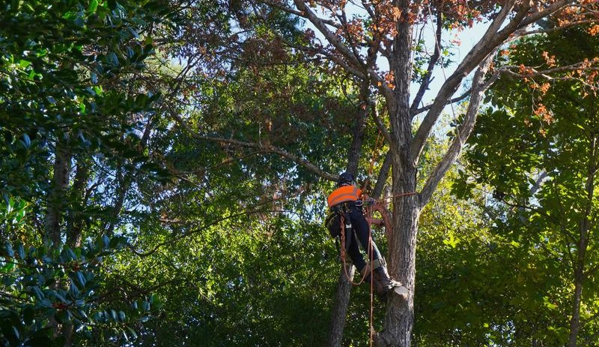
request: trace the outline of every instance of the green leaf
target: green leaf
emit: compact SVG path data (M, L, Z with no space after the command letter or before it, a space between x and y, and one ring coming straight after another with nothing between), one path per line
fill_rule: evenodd
M38 331L42 333L43 334L37 334L32 338L28 340L27 341L25 345L27 346L34 347L46 347L56 345L59 343L55 343L49 336L45 335L43 331Z
M14 251L11 243L9 242L5 242L5 246L4 246L6 253L10 258L14 258Z
M7 273L11 272L13 271L15 267L15 263L13 262L7 262L1 269L0 267L0 272Z
M83 275L79 270L77 273L76 271L76 275L79 282L82 287L85 287L86 283L85 277Z
M126 239L120 236L115 236L111 238L110 241L109 247L113 249L116 249L120 246L126 244Z
M78 257L74 250L70 248L67 248L66 250L69 257L69 260L75 261L78 260Z
M31 141L30 137L26 134L24 134L23 137L23 141L25 148L30 148L31 146Z
M98 6L98 0L91 0L89 5L87 11L88 14L92 14L96 13Z
M26 254L24 246L22 243L18 243L17 246L17 251L21 260L25 260L26 258Z
M110 52L107 56L107 60L110 64L114 66L118 66L119 64L119 60L117 56L114 52Z
M7 210L10 203L10 198L8 194L4 192L3 191L2 196L5 202Z
M92 88L95 93L99 96L102 96L103 94L103 90L101 86L95 86Z
M132 328L128 326L126 328L129 332L129 334L134 338L132 339L137 339L138 337L137 333Z
M38 300L39 301L43 300L45 296L41 289L37 286L32 286L32 289Z
M110 238L106 235L102 235L103 247L105 248L109 248L110 246Z
M29 66L30 64L31 66L31 62L26 60L21 60L19 61L19 65L21 68L25 68Z
M69 302L68 301L64 296L59 293L55 291L55 292L52 293L52 295L60 300L61 302L65 303Z
M20 6L21 0L11 0L11 11L15 12L19 10Z
M13 326L12 325L12 329L15 337L19 340L21 339L21 335L17 327Z
M6 214L11 214L13 212L14 202L13 198L11 197L8 202L6 209Z
M81 28L83 28L85 26L85 22L83 18L79 16L72 22L75 24L75 25Z
M81 318L82 317L84 319L88 319L88 316L84 309L78 309L77 312Z

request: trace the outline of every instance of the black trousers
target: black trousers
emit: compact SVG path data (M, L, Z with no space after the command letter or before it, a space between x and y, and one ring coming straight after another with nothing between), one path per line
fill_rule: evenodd
M380 252L374 242L369 243L369 238L370 230L369 225L360 208L354 206L344 215L349 216L350 221L345 221L346 225L351 224L351 231L346 228L345 233L351 232L351 241L347 251L353 263L357 268L360 273L366 265L366 262L359 247L360 245L365 250L369 260L371 255L370 252L372 247L372 253L373 259L380 259L381 257Z

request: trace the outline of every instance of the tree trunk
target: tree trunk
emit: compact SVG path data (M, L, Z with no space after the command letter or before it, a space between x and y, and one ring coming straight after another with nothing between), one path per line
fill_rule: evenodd
M341 272L337 288L333 310L329 334L329 346L333 347L337 347L341 346L343 339L343 335L350 298L350 294L352 285L349 281L353 280L355 269L353 264L341 264ZM370 109L368 100L370 92L368 88L369 84L364 82L360 91L360 99L362 104L358 109L355 120L352 141L348 154L348 164L346 170L357 177L359 161L361 156L362 147L366 122ZM346 270L349 278L346 277ZM343 268L347 265L347 269Z
M583 273L584 265L579 263L575 270L575 290L573 299L572 310L572 316L570 322L570 333L568 347L577 347L577 340L578 334L580 330L580 310L582 298L583 284Z
M56 146L55 161L53 167L53 181L50 192L48 193L47 210L45 218L45 240L50 241L55 248L59 247L62 243L61 224L63 217L64 200L67 192L69 181L69 174L71 166L71 154L65 146L58 142Z
M394 158L393 169L393 193L395 197L393 201L393 232L388 238L389 246L388 264L391 277L398 279L409 291L407 300L393 300L389 301L384 322L384 330L377 335L376 342L377 346L398 346L405 347L410 346L411 341L412 329L414 322L414 301L416 246L419 212L419 195L401 196L405 193L414 192L416 187L416 168L410 168L406 171L406 166L402 166L397 162L398 158Z
M335 299L335 303L333 307L331 323L329 333L329 338L328 347L342 347L343 335L351 292L352 285L349 281L354 279L355 267L351 264L343 265L342 263L340 278L337 287ZM346 270L342 267L347 266L347 272L350 278L348 279L345 274Z
M86 205L85 198L85 190L89 176L89 170L84 160L80 159L77 162L75 178L71 191L72 207L69 209L67 227L67 234L66 243L70 248L79 247L81 243L84 220L82 216L82 212Z
M415 162L410 156L412 141L412 121L410 113L410 86L412 67L411 61L412 27L408 18L410 2L406 0L398 0L395 5L402 11L402 15L397 25L398 33L395 38L393 46L393 54L390 65L395 77L395 86L392 97L387 97L387 105L390 117L391 133L390 143L392 172L393 216L393 232L388 238L389 246L388 263L391 277L396 278L408 288L409 292L407 300L393 300L389 301L384 322L384 330L375 337L376 346L397 346L406 347L410 346L414 320L413 301L415 278L416 239L418 220L420 209L419 199L418 195L401 196L402 194L416 192L416 172Z
M53 173L52 184L48 193L47 208L45 219L45 230L44 241L51 243L52 249L59 249L63 242L61 227L64 217L65 201L68 191L72 155L65 144L57 140L53 168ZM52 315L49 319L48 327L52 329L55 337L63 333L64 326L61 326ZM62 287L62 280L60 279L52 285L53 290ZM71 339L67 335L67 340Z
M572 314L570 322L570 333L568 347L577 347L577 339L580 329L580 314L583 288L585 273L585 266L586 254L588 246L589 233L591 229L591 224L590 220L593 208L593 204L595 187L595 175L597 171L596 163L598 150L598 139L592 137L588 154L590 159L585 187L586 193L586 200L584 206L584 214L579 223L579 236L576 263L573 267L575 268L574 277L575 290L572 305Z

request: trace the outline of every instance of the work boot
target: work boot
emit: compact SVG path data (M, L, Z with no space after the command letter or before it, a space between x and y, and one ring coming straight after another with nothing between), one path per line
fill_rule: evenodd
M401 286L401 283L390 278L387 270L385 266L380 266L374 270L374 278L382 292L386 292L396 286Z
M404 287L401 282L391 279L387 270L386 265L384 259L380 259L377 264L375 259L374 279L375 281L375 288L377 289L377 293L380 297L385 298L389 292L395 288L397 288L395 291L401 296L407 295L407 288Z
M369 285L369 287L373 278L371 271L371 266L367 265L360 271L361 277L362 279L363 277L363 282ZM385 296L380 294L385 292L386 294L387 290L381 287L380 282L376 280L376 275L375 273L373 288L374 286L374 290L381 299L385 299Z

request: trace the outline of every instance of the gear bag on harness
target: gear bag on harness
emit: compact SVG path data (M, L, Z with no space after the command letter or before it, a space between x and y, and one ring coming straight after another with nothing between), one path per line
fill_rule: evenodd
M325 225L329 232L332 238L336 238L336 243L341 235L342 222L345 224L345 250L347 251L350 246L352 238L352 228L350 220L349 211L344 211L341 206L334 206L330 211L325 220Z

